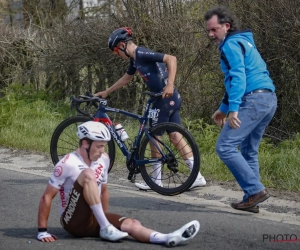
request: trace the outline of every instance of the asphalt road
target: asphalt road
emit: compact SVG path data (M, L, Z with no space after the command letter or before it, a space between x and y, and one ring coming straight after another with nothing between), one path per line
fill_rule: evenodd
M190 202L177 202L166 197L154 194L150 195L117 185L113 184L109 186L111 199L110 211L138 219L146 226L164 233L172 232L191 220L198 219L201 224L201 230L195 238L181 246L176 247L176 249L220 249L224 250L231 249L300 249L300 226L256 217L248 213L235 213L205 205L197 204L189 204ZM140 243L130 238L126 239L119 243L106 242L96 238L75 239L68 235L61 227L59 221L58 196L54 201L51 214L49 220L48 231L58 236L59 240L52 243L43 243L36 240L37 228L37 212L39 200L49 179L45 174L27 172L22 170L10 170L3 168L1 164L0 170L0 249L6 250L47 249L67 250L80 249L141 249L145 250L156 249L167 249L164 246ZM273 242L279 240L290 240L287 242Z

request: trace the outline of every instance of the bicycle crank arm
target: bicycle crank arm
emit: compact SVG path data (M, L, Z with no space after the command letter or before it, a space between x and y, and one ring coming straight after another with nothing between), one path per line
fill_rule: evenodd
M136 176L136 172L135 174L132 170L132 172L129 172L128 176L128 180L129 180L133 183L135 183Z

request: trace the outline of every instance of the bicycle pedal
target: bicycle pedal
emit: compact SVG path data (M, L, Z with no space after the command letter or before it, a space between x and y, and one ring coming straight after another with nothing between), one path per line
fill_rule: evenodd
M136 178L136 174L134 173L129 173L128 177L128 181L129 180L133 183L135 183Z
M136 174L133 174L132 179L131 177L131 182L134 183L135 183L136 178Z

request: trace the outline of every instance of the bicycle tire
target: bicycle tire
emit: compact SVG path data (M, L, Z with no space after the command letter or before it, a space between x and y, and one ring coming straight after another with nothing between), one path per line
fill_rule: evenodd
M200 152L197 143L189 131L180 125L169 122L165 122L157 125L150 130L150 135L153 136L162 134L160 141L165 144L160 146L163 153L169 152L177 163L177 167L173 169L169 168L168 163L162 163L161 172L161 179L163 186L157 185L153 179L153 169L151 161L154 158L151 156L150 141L146 134L141 141L139 152L139 159L144 160L148 159L150 163L140 166L140 171L143 178L150 188L159 194L171 196L177 195L187 190L195 181L200 170ZM194 158L194 164L191 172L187 165L187 164L177 148L170 142L169 135L164 131L171 131L176 134L180 133L191 150L189 150L185 144L185 148L193 154ZM176 174L175 171L179 171ZM173 133L170 135L174 136Z
M50 146L50 153L52 161L54 165L65 155L77 149L78 147L78 138L76 134L77 129L78 125L85 122L93 120L91 117L85 116L74 116L68 118L64 120L57 126L52 135ZM115 145L113 139L107 143L106 154L107 152L110 158L110 164L108 172L111 170L115 160Z

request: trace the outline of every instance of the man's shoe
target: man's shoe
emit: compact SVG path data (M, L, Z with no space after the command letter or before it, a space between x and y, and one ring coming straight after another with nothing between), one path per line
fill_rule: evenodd
M141 190L146 190L144 191L151 190L151 188L145 183L134 183L135 186ZM162 187L163 187L162 183L158 184L156 185L158 185Z
M201 187L206 186L206 181L204 177L202 176L199 178L197 178L189 189L192 189L196 187Z
M247 210L247 209L255 207L258 203L260 203L264 201L270 197L267 191L265 189L251 196L244 202L235 203L231 203L231 207L235 208L233 209L243 210Z
M122 239L128 236L128 234L127 232L123 232L119 230L112 225L110 223L110 225L103 229L100 229L100 237L103 239L110 241L117 241Z
M259 206L255 206L250 208L241 209L235 208L238 207L240 203L242 203L244 202L240 202L238 203L231 203L231 207L235 209L254 213L259 213Z
M200 229L200 223L196 220L194 220L184 225L184 226L177 230L172 233L168 234L168 238L164 245L166 245L170 247L173 247L178 245L183 242L191 239L197 234Z
M254 213L259 213L259 206L255 206L251 208L249 208L248 210L244 210L246 211Z

